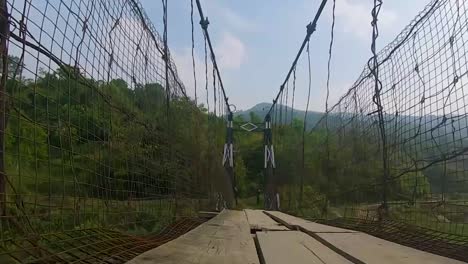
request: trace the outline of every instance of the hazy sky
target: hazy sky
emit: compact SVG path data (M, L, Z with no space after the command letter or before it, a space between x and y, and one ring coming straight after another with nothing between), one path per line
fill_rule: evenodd
M219 63L223 80L231 103L239 109L246 109L260 102L271 102L279 89L306 33L306 26L313 18L320 3L320 0L296 0L292 1L278 0L203 0L202 4L206 15L210 21L209 29ZM332 64L330 104L334 104L358 77L370 56L371 18L370 13L373 0L336 0L336 23L334 57ZM188 92L193 95L193 81L191 47L190 0L170 0L168 6L169 44L180 75L187 87ZM326 88L325 83L331 23L331 13L332 1L330 0L325 9L318 23L317 30L311 38L310 50L312 69L312 88L310 110L324 111ZM379 22L380 34L378 49L382 48L388 43L428 4L429 0L384 0ZM203 38L199 23L199 16L195 6L194 12L197 78L199 97L206 96L200 91L204 86L204 57ZM305 108L307 85L307 57L303 56L298 66L297 77L296 106L301 109ZM162 14L161 1L153 0L141 0L144 8L158 30L162 33Z

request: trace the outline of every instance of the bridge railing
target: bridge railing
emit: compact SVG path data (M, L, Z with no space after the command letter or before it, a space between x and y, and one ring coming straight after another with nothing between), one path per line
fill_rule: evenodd
M274 144L277 156L277 166L273 180L282 195L282 209L333 224L359 229L411 246L465 260L468 240L468 163L466 154L468 149L467 77L467 16L468 4L463 1L442 1L434 0L388 45L376 55L376 62L371 58L357 80L335 105L328 107L328 94L326 114L312 113L305 114L305 121L287 106L294 106L294 98L298 98L296 87L296 71L301 73L297 84L303 86L307 83L307 57L300 59L300 64L293 66L293 76L287 79L278 96L277 104L272 107ZM309 94L311 86L318 89L311 80L311 69L309 60ZM330 51L331 58L333 43L333 27ZM312 52L307 48L309 59Z
M340 222L339 218L349 219L354 227L370 230L374 222L391 221L386 230L374 231L388 237L403 230L414 234L405 239L393 237L400 242L412 244L423 249L443 254L443 247L432 242L445 236L450 257L464 258L468 236L468 165L466 157L468 142L468 118L466 110L466 34L467 30L466 13L468 5L461 1L431 1L423 11L387 46L377 55L378 67L378 96L375 89L376 81L372 67L366 66L359 78L343 97L324 116L317 124L311 133L315 134L328 133L327 140L317 144L313 147L322 154L322 166L314 172L327 178L323 185L328 191L325 199L326 209L320 217ZM462 243L464 249L456 248Z
M159 18L165 30L159 34L137 0L97 1L56 0L52 1L2 0L0 19L1 52L0 115L0 262L68 263L75 262L123 262L188 230L198 223L196 219L198 210L213 208L224 169L221 164L225 125L221 115L210 117L190 99L179 76L167 44L167 9L163 7Z

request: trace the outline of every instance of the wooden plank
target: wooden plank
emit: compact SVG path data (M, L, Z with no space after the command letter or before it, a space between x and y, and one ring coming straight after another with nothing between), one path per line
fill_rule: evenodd
M347 233L345 232L354 233L358 231L334 227L313 222L300 218L296 217L277 211L265 211L265 213L278 221L287 225L291 228L294 229L295 226L300 226L312 232L317 233L323 232L328 233Z
M353 256L365 263L397 264L402 263L444 264L452 264L465 263L460 261L444 257L415 249L391 242L363 233L316 233L316 236L320 238L319 240L332 247Z
M245 209L244 211L247 217L247 219L250 225L250 228L254 230L289 230L288 228L280 224L264 213L263 210L257 210Z
M279 212L274 212L268 211L267 214L292 228L296 228L308 234L339 254L356 263L379 263L384 264L397 263L422 263L426 264L447 263L465 263L459 261L408 247L381 239L364 233L350 230L333 227L315 223Z
M245 215L244 211L237 211L225 210L215 217L182 236L159 247L142 254L127 263L132 264L147 264L151 263L166 264L197 264L201 263L214 264L222 263L231 264L259 264L259 261L254 242L250 233L250 228Z
M283 264L287 263L296 264L305 264L318 263L322 264L329 263L337 264L346 263L352 263L319 242L310 236L302 232L296 231L283 231L281 232L256 232L257 236L258 242L265 264Z

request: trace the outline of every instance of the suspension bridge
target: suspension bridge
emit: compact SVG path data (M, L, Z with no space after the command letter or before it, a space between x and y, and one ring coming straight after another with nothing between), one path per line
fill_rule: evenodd
M162 0L159 28L154 25L138 0L0 0L0 150L0 263L230 263L234 264L311 263L468 263L468 119L466 106L468 5L464 0L431 0L390 44L378 51L380 10L386 6L382 0L374 0L369 15L371 57L356 80L334 105L330 101L335 33L335 10L340 0L316 1L317 11L305 28L305 38L297 41L299 47L272 102L262 109L262 116L243 117L229 99L230 87L225 87L210 32L210 22L199 0L186 0L190 12L193 83L189 87L181 79L169 47L168 12L172 3ZM312 80L311 56L319 52L328 54L326 87L317 87ZM313 49L314 33L320 27L330 30L328 51ZM319 114L309 111L310 99L318 89L326 89L325 109ZM306 98L306 111L297 111L297 98ZM331 24L324 23L323 16L330 9ZM197 53L205 55L201 66L195 62Z

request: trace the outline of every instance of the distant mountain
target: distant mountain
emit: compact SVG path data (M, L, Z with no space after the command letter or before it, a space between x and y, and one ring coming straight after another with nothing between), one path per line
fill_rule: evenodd
M263 121L266 115L273 104L264 102L256 105L249 109L240 111L235 113L235 116L241 116L245 121L250 121L250 113L252 112ZM303 120L305 115L305 111L294 109L288 106L277 105L277 115L279 120L280 111L279 111L282 107L282 120L284 123L288 123L293 119ZM308 111L307 120L307 128L310 129L314 127L316 123L320 120L324 114L323 112Z
M468 135L468 117L464 115L457 116L447 115L445 117L441 115L431 115L417 116L403 115L385 114L384 116L387 129L389 129L388 134L394 136L394 129L395 121L398 120L398 126L402 132L399 135L400 140L419 137L423 141L431 142L436 138L440 141L449 142L455 139L467 141ZM249 109L240 111L235 113L235 117L241 117L246 121L250 121L250 113L253 112L258 118L257 122L262 122L272 105L272 103L260 103ZM289 124L292 116L293 119L303 120L305 111L295 109L282 105L283 118L282 122ZM312 129L323 116L322 112L309 111L307 118L307 129ZM329 116L329 125L333 127L343 121L342 118L346 117L350 118L354 114L348 113L334 113ZM367 126L376 121L377 115L365 115L360 117L361 122L365 122ZM279 118L279 109L281 109L281 105L277 105L278 120Z

